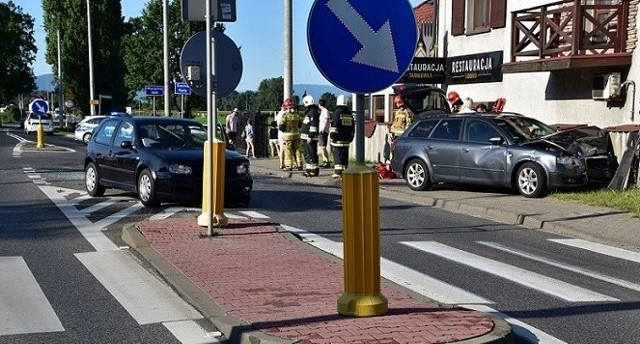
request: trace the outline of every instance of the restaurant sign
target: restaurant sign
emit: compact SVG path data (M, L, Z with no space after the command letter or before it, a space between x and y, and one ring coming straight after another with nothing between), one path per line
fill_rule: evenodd
M462 84L475 83L500 82L504 79L501 68L503 63L503 51L495 51L486 53L449 57L446 59L447 67L447 84Z
M445 58L414 57L410 65L398 83L409 83L432 84L443 84L446 80L446 69L445 71L446 62Z

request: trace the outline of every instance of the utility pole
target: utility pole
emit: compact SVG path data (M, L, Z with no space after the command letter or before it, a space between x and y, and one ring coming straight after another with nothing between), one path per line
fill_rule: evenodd
M94 102L95 96L94 97L95 88L94 75L93 68L94 70L93 63L92 42L91 17L90 4L90 0L87 0L87 12L88 34L88 44L89 66L89 79L90 85L89 89L90 93L90 113L92 116L95 115L95 106Z
M292 62L293 59L292 54L292 0L284 0L284 70L283 74L284 84L284 88L283 93L284 99L289 98L293 99L293 90L292 71L293 67Z
M64 102L64 96L62 76L61 59L61 48L60 29L57 29L57 48L58 70L59 94L59 103L58 101L59 108L59 112L58 112L60 127L63 127L64 107L65 107Z
M170 109L170 92L169 69L169 54L168 31L169 31L168 24L168 0L163 0L163 37L164 55L163 59L164 65L164 112L165 116L171 116Z

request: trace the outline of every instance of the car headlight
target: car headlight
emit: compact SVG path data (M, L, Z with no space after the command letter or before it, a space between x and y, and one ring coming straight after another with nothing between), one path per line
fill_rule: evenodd
M176 174L191 174L193 169L189 166L180 164L172 164L170 165L169 166L169 172Z
M560 165L564 165L573 166L582 165L582 160L577 157L569 156L559 156L561 157L556 157L556 163Z
M250 170L249 165L248 163L242 163L236 167L236 173L240 175L247 174L248 174Z

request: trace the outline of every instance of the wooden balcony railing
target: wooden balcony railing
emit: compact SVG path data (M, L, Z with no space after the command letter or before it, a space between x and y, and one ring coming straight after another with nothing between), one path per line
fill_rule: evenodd
M629 0L595 1L576 0L572 1L565 0L523 10L512 12L511 61L503 65L503 72L520 72L613 66L631 66L631 54L627 47L627 34L629 11Z

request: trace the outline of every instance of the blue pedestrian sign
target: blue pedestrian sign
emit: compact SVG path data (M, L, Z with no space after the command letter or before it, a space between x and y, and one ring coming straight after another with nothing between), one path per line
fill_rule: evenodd
M174 89L174 94L179 95L190 95L191 93L191 89L188 83L184 82L175 82L174 86L175 90Z
M411 4L406 0L315 0L309 16L307 31L308 45L312 56L316 65L326 79L339 88L354 93L373 93L389 87L402 77L412 62L418 40L417 26Z
M49 105L47 101L42 99L34 99L29 105L29 109L32 113L39 114L44 114L48 112L49 110Z
M148 85L147 87L146 85L145 92L146 96L163 96L164 94L164 89L162 85Z

